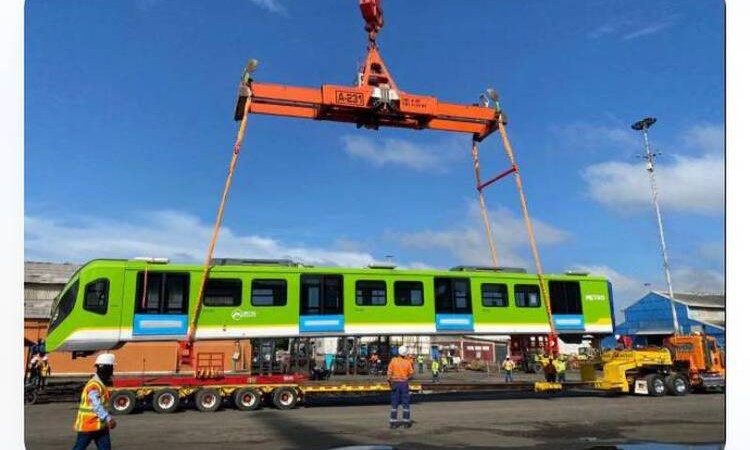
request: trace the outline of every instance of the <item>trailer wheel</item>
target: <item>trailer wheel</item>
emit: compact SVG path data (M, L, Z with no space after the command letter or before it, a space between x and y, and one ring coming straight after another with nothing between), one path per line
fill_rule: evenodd
M178 409L179 405L179 394L177 390L171 389L163 389L158 391L153 395L152 404L154 411L158 413L172 413Z
M24 403L27 404L36 404L38 400L38 393L36 389L37 388L32 388L28 389L24 389Z
M297 405L298 395L296 390L290 387L280 387L273 391L273 403L278 409L285 410L292 409Z
M132 412L136 405L136 396L132 391L126 390L114 391L110 398L110 408L115 415L126 415Z
M262 393L256 389L250 388L240 388L234 392L234 404L238 410L245 411L256 410L260 408L262 401Z
M645 378L647 385L649 394L653 396L662 396L666 394L667 390L666 382L663 377L658 374L648 374Z
M680 374L670 374L666 379L666 386L669 394L679 396L683 396L689 393L690 389L690 384L684 376Z
M211 388L202 388L195 393L194 396L195 405L196 409L202 412L213 412L219 409L221 405L222 398L218 390Z

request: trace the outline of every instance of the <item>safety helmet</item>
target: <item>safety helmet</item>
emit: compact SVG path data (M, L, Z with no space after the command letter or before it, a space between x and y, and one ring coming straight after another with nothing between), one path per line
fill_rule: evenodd
M510 358L510 356L506 356L506 358L504 359L509 360Z
M615 339L620 339L621 337L621 335L619 334L615 334Z
M98 355L96 359L94 364L97 365L109 365L114 366L115 364L115 355L111 353L103 353Z
M405 356L407 353L407 348L405 345L401 345L398 349L398 352L399 356Z

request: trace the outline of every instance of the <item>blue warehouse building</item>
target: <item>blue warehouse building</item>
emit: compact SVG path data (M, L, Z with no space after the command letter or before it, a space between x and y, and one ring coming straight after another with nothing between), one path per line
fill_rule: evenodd
M615 326L615 334L626 335L633 339L635 345L661 345L663 338L673 333L672 316L668 293L652 291L648 294L623 310L625 317L625 321ZM720 347L725 348L725 295L686 293L674 293L675 305L680 331L684 334L700 331L716 338ZM614 337L610 336L602 341L602 347L607 348L614 347L615 343Z

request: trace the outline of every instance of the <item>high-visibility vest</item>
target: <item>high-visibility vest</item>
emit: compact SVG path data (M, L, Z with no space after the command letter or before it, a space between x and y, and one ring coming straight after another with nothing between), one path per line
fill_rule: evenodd
M553 364L555 368L558 373L565 372L566 368L566 364L565 361L559 360L555 360L554 359Z
M100 400L105 408L109 401L109 393L106 387L96 378L91 378L86 384L81 394L80 402L74 426L74 430L80 432L93 432L101 430L107 426L105 420L101 420L94 411L93 406L88 396L92 390L98 391Z
M413 365L409 360L405 358L398 357L392 359L388 367L388 379L392 381L408 381L409 377L413 374Z
M421 364L422 363L424 362L424 356L422 355L418 355L417 358L417 362Z
M504 361L502 366L504 370L508 371L512 371L515 367L515 365L511 360L507 360L505 361Z
M431 366L432 371L436 373L439 371L439 364L437 360L433 360Z

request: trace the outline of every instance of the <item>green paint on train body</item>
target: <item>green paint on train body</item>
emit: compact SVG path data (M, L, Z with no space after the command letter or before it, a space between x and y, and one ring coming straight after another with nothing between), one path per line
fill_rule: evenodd
M257 265L217 265L211 269L208 289L197 321L196 336L197 340L279 336L423 334L545 334L549 329L547 312L538 295L523 293L539 288L536 274L486 271L425 270ZM204 269L198 265L149 263L137 260L93 260L81 267L71 278L53 305L47 345L49 350L88 351L111 349L129 341L182 340L194 309ZM552 289L553 316L558 330L562 335L606 335L613 331L611 300L606 278L586 275L545 275L544 279ZM471 323L470 330L441 328L457 320ZM526 298L532 306L519 306ZM343 305L333 304L343 296ZM143 292L144 277L147 293ZM440 292L436 301L436 287Z

